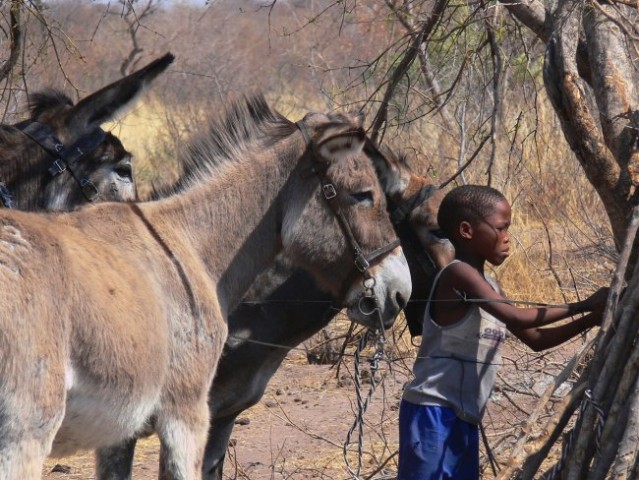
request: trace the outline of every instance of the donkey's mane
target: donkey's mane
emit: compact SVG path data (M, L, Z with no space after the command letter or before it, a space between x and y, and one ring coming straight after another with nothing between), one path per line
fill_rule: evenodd
M73 101L65 94L62 91L52 88L47 89L30 94L28 102L29 117L28 120L36 120L44 114L52 115L56 111L67 106L73 106ZM18 130L12 125L0 125L0 142L7 144L12 144L11 136L19 134L22 141L22 133L18 133Z
M54 88L50 88L31 94L29 97L28 103L31 119L36 119L42 115L66 106L73 106L73 102L66 94L59 90Z
M31 170L32 166L43 161L43 156L29 154L29 149L41 148L31 141L25 142L25 135L12 125L0 125L0 143L4 146L0 151L0 181L7 181L13 178L22 176ZM54 116L55 112L67 106L72 106L73 102L60 90L50 88L31 94L28 101L29 115L29 120L38 119L42 116Z
M292 134L296 129L295 124L270 107L261 93L250 96L246 96L232 102L225 108L225 114L213 119L205 132L196 137L178 159L180 172L176 181L170 186L161 188L153 187L151 197L157 199L179 192L188 186L209 178L217 172L219 167L229 162L241 161L250 152L254 152L271 146L280 140Z

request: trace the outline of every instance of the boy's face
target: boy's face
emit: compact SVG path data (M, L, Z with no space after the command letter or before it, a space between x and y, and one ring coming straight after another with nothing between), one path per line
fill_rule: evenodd
M472 243L477 254L481 256L487 261L494 265L501 265L509 255L510 237L508 230L511 223L511 208L509 204L505 199L494 203L493 213L484 217L482 220L473 223Z

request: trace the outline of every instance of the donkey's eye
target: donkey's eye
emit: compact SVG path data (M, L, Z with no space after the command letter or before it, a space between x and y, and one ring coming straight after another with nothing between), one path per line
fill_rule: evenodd
M118 167L114 170L117 175L122 178L127 180L132 181L132 170L131 166L127 165L123 165Z
M368 202L372 203L373 201L373 195L371 191L364 191L360 192L355 192L350 194L352 199L357 203Z

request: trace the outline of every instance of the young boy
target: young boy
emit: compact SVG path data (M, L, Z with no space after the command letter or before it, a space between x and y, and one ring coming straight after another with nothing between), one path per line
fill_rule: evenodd
M511 207L503 195L489 186L466 185L451 190L442 201L438 215L440 228L453 244L456 252L455 259L438 274L432 288L423 323L422 341L414 368L414 379L405 389L400 407L398 480L473 480L479 478L479 443L478 426L494 384L496 371L501 362L501 349L507 329L535 351L554 347L600 323L608 294L608 288L601 289L584 301L556 307L519 308L505 301L498 288L483 275L485 262L500 266L508 256L510 244L508 229L511 222ZM560 326L540 328L579 313L592 312Z

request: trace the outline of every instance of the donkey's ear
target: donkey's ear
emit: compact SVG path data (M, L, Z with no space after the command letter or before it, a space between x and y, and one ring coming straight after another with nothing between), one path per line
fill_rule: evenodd
M398 192L405 185L402 185L401 171L398 167L399 160L395 154L391 149L384 147L377 147L372 141L367 140L364 149L365 153L371 161L374 167L381 185L386 194L391 195Z
M67 125L70 131L81 132L97 127L108 121L115 119L121 112L135 100L150 83L172 63L175 57L170 52L161 57L141 69L105 87L80 101L73 108L68 120Z
M320 157L330 162L338 161L345 157L358 154L363 150L366 139L365 133L363 129L356 129L327 138L319 143L317 146Z

